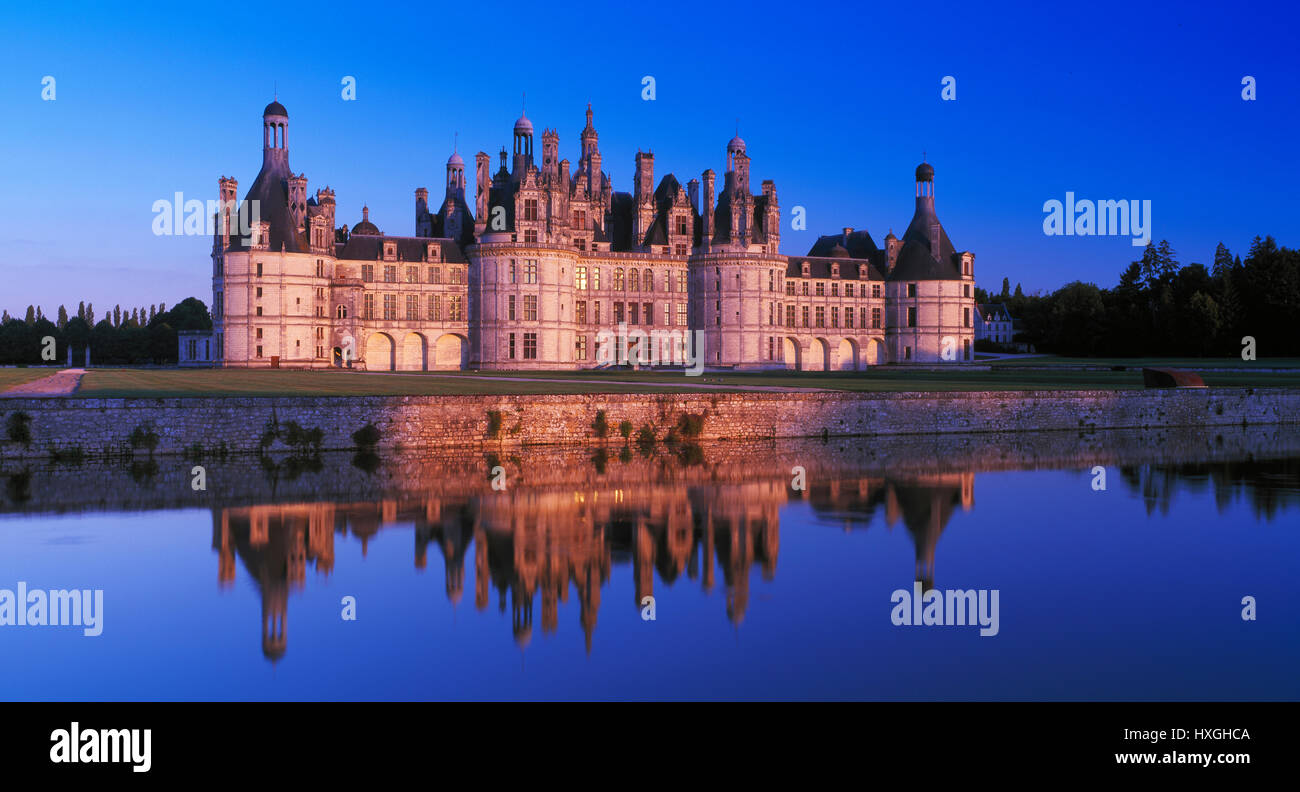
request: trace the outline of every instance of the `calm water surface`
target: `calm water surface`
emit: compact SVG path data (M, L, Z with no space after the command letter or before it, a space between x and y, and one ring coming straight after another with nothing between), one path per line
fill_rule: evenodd
M1215 432L842 440L668 450L526 451L383 459L208 460L206 492L191 490L190 463L171 457L118 465L0 467L0 588L103 589L103 634L90 638L74 627L0 626L0 699L786 699L1300 699L1300 600L1292 574L1300 554L1300 441L1294 428ZM916 582L940 589L997 589L1000 630L990 637L969 626L894 626L891 594ZM507 490L493 491L487 472L498 463L507 470ZM1242 620L1243 598L1256 599L1258 619ZM1094 464L1107 468L1106 490L1094 490ZM795 466L806 470L807 490L791 488ZM355 620L343 619L344 597L355 597ZM655 620L642 619L646 596L654 596Z

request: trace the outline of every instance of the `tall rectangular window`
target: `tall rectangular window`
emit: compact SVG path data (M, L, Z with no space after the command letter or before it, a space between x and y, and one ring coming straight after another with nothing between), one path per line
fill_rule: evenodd
M594 301L593 308L593 323L600 324L601 320L601 305L600 301Z
M509 295L507 298L507 319L513 322L516 318L516 295Z
M441 321L440 300L440 296L435 294L428 295L428 321Z
M364 295L363 304L363 316L367 319L374 319L375 314L374 305L374 295L368 293Z
M363 264L361 267L362 280L366 282L374 282L374 266L370 264Z
M688 290L688 273L684 270L678 273L678 292L685 294Z
M908 283L906 289L907 289L906 296L910 298L913 298L917 296L917 283Z
M614 312L614 324L619 324L625 322L624 307L624 303L620 301L613 302Z
M419 299L417 294L406 295L406 320L419 321Z
M384 320L395 320L398 318L397 313L397 302L395 294L386 294L383 296L384 316Z
M688 305L684 302L679 302L676 306L677 319L676 321L677 325L684 327L688 325Z
M971 327L971 315L970 308L964 308L964 327Z
M433 284L441 284L440 272L440 268L435 266L430 266L428 269L428 283Z
M451 321L459 321L463 320L463 298L458 295L454 295L449 298L449 314L448 319Z
M526 321L536 321L538 317L537 295L525 295L523 299L523 319Z
M577 335L575 342L575 359L581 361L587 360L588 338L586 335Z
M383 270L384 274L384 282L391 283L397 282L397 267L394 265L385 265Z
M907 327L915 327L917 322L917 315L915 307L907 307Z
M525 260L524 265L524 283L529 284L536 284L538 281L538 262L535 260Z
M537 359L537 333L524 333L523 348L523 355L524 359Z
M408 266L406 269L406 283L419 283L418 274L418 267L412 266Z
M584 300L580 300L575 303L575 322L579 324L587 324L587 302Z
M600 283L600 268L592 268L591 273L591 288L594 290L598 290L601 288Z
M809 327L809 306L801 306L801 311L802 327Z
M792 305L786 305L785 310L786 321L785 323L787 327L795 328L795 306L791 304Z
M575 269L575 288L578 290L587 290L588 288L587 266L577 266Z
M512 360L516 358L516 334L512 333L508 333L508 358Z
M831 307L831 328L839 328L839 307Z
M872 298L879 298L881 295L881 286L878 284L872 284L872 292L871 294Z
M817 306L815 315L816 319L816 327L825 327L825 308L822 306Z

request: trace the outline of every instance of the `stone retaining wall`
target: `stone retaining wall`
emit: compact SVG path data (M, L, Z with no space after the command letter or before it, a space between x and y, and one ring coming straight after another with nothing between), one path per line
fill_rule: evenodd
M269 422L296 422L305 429L320 428L325 450L354 449L353 433L370 423L380 431L378 450L450 448L496 448L520 445L580 445L623 441L618 430L622 421L631 422L633 439L647 425L660 440L687 414L703 417L698 440L768 440L778 438L959 433L1300 423L1300 389L1213 388L1180 390L873 393L714 393L372 397L53 399L9 399L0 404L0 420L6 427L13 412L29 415L30 445L12 442L0 428L0 459L49 457L52 450L76 450L90 458L122 450L137 427L157 435L156 455L180 454L197 445L209 452L223 444L230 453L256 452ZM609 426L605 439L599 438L592 424L602 410ZM499 431L491 434L492 413L498 413Z

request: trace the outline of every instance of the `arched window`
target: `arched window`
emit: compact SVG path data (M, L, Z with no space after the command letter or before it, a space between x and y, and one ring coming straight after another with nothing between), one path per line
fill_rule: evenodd
M348 315L347 307L344 305L338 305L336 311L336 315L338 319L346 319Z

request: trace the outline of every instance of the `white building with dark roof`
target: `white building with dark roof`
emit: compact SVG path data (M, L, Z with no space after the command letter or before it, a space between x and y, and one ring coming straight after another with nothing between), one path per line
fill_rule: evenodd
M416 189L414 236L393 236L380 229L364 206L356 226L336 225L334 192L327 187L307 197L307 178L288 168L288 111L276 101L263 111L263 166L240 204L235 180L222 177L219 186L223 209L213 247L213 356L220 365L246 367L355 367L369 370L488 369L576 369L598 365L598 338L623 328L645 331L689 331L702 341L705 364L711 367L857 370L880 363L970 361L975 328L973 253L956 251L934 212L934 169L925 162L916 169L916 211L901 241L890 232L881 250L867 231L850 229L818 239L805 257L779 253L781 216L775 185L768 180L753 194L746 143L738 136L728 142L721 189L711 169L684 185L670 172L656 183L654 153L636 153L632 192L616 192L603 166L589 105L577 166L559 158L559 133L543 130L541 162L534 160L533 123L523 115L514 125L512 151L500 150L498 171L489 175L490 155L476 154L474 205L468 204L465 163L457 152L447 160L444 197L431 205L427 188ZM244 212L256 200L260 222L248 237L240 236L236 208Z

